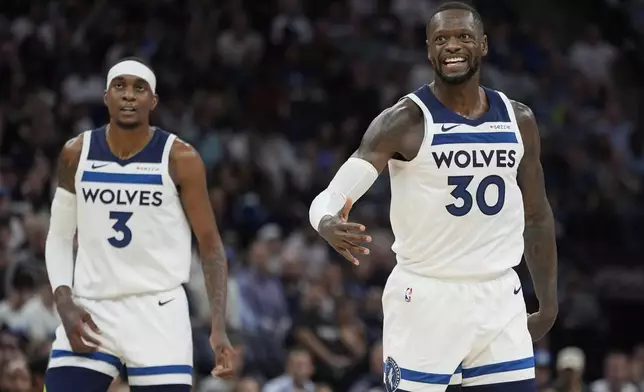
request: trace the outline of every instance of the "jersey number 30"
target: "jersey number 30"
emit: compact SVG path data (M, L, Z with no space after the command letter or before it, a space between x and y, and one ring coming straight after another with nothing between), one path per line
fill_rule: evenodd
M498 214L503 207L505 200L505 183L503 179L496 175L491 175L484 178L479 184L475 193L476 203L480 211L484 214L490 216ZM457 216L464 216L470 212L474 203L472 193L467 189L474 176L448 176L448 185L455 186L451 194L454 198L463 200L462 205L458 206L454 203L445 206L446 210L452 215ZM490 185L496 186L498 190L498 200L492 205L487 204L485 196L487 190Z
M117 248L123 248L127 246L131 242L132 238L132 232L127 225L128 220L132 217L133 212L111 211L109 215L109 218L116 221L112 227L117 233L117 235L112 237L108 238L108 242L113 246Z

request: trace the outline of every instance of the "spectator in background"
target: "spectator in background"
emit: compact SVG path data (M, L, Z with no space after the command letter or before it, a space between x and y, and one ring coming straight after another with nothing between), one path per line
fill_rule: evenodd
M330 382L335 389L347 389L345 383L352 381L353 372L361 360L364 352L364 328L361 323L355 324L355 313L350 315L348 313L354 311L352 307L353 302L335 302L324 285L317 281L311 281L308 286L301 303L301 309L293 329L296 343L309 350L315 359L316 376L321 380Z
M585 366L585 355L583 351L576 347L566 347L558 353L556 362L557 378L555 382L555 388L556 392L589 392L587 385L583 382L583 377Z
M3 369L0 369L0 390L10 392L32 392L32 380L29 368L24 358L21 356L17 358L11 359L5 364Z
M322 383L318 383L315 387L315 392L333 392L333 389L327 384Z
M535 379L537 390L539 392L554 392L552 385L551 358L550 352L546 349L535 347L534 353L535 361Z
M32 378L32 392L44 392L44 385L45 375L48 363L48 355L33 360L29 363L29 367Z
M611 68L616 57L616 49L610 44L603 40L602 33L596 25L591 25L586 28L585 37L581 40L574 43L570 49L569 56L572 67L581 72L588 80L592 80L595 83L605 84L609 83L609 79Z
M310 354L305 349L295 348L290 350L287 358L286 369L286 373L278 377L267 382L262 389L262 392L315 392L315 385L311 380L314 370L313 363Z
M310 21L302 11L302 6L300 0L281 0L281 11L273 20L271 26L271 41L276 45L292 43L307 43L311 41L313 37L313 29Z
M34 293L35 285L33 277L21 266L15 266L14 271L8 271L9 275L13 272L13 276L10 276L10 282L6 299L0 302L0 325L5 324L11 328L14 328L19 319L22 308L27 303Z
M234 392L260 392L260 385L259 381L253 378L244 378L238 382L234 390Z
M632 362L632 380L641 391L644 391L644 343L643 343L636 346L633 351Z
M626 353L615 351L608 354L604 360L604 378L593 382L590 386L590 392L639 392L638 388L630 381L631 374L630 373L630 359Z
M249 28L248 18L246 14L242 12L237 12L232 18L231 27L221 33L217 41L217 48L219 56L223 63L235 67L240 66L245 60L252 59L258 59L262 56L263 44L262 37L255 31Z
M384 363L382 347L382 342L377 342L371 348L369 356L369 368L368 373L365 374L352 384L353 385L349 388L349 392L384 392L383 377L383 365Z
M248 257L249 269L241 271L237 277L241 301L246 312L242 315L242 327L248 338L248 345L253 348L252 356L248 358L250 362L266 371L270 375L279 374L281 365L284 361L284 340L291 323L284 291L281 280L270 270L270 253L268 245L264 242L256 241L251 245Z
M23 332L28 339L33 343L37 344L45 341L54 336L57 327L61 322L55 307L52 289L48 281L42 279L36 295L29 299L22 308L12 324L12 327Z

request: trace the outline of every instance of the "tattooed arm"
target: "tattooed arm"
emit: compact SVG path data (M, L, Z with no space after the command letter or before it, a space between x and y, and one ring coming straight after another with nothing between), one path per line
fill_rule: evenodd
M71 289L73 277L73 239L76 229L76 199L75 178L83 143L83 136L82 134L66 142L59 156L57 172L57 188L51 208L51 221L46 243L46 262L49 278L55 294L56 303L70 299L72 293Z
M208 195L204 163L196 150L191 146L181 141L175 140L170 154L171 172L174 180L179 190L181 202L192 229L198 241L198 248L203 270L206 288L212 314L212 322L213 332L225 333L225 310L227 291L227 262L224 249L216 223Z
M539 312L529 318L529 326L534 340L539 340L553 325L558 311L557 288L557 254L555 236L555 224L553 214L545 191L544 176L540 158L540 137L536 120L530 108L523 104L513 101L514 110L516 115L524 145L524 156L518 168L518 181L522 191L525 217L525 229L524 234L525 248L524 255L531 274L536 295L539 302Z
M170 171L179 191L181 202L192 229L198 241L199 252L203 270L206 289L211 309L212 321L210 343L215 353L215 367L212 372L215 377L228 378L234 376L234 352L227 337L225 316L228 279L227 260L208 195L206 180L206 172L204 164L197 151L191 146L177 139L173 144L170 154Z
M340 254L355 265L360 264L354 253L368 254L370 250L358 244L370 242L371 238L363 233L365 227L360 223L347 222L349 212L353 202L357 201L369 189L391 158L411 160L416 156L424 135L423 116L420 108L408 97L400 101L377 116L368 127L357 150L339 169L327 188L314 199L310 207L309 216L312 227Z
M49 231L47 235L45 250L45 257L47 273L53 290L56 308L73 352L82 353L95 352L101 343L87 332L86 325L97 334L101 332L88 312L75 304L72 295L73 273L74 268L73 251L73 242L77 226L77 214L75 180L76 173L79 162L83 144L83 134L67 142L60 153L57 172L57 187L51 207L51 213Z

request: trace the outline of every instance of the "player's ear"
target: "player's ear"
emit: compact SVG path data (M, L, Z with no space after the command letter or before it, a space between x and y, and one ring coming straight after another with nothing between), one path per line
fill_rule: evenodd
M105 90L104 93L103 97L103 101L106 107L107 105L108 107L107 98L107 90Z
M154 93L153 100L151 108L151 112L152 110L153 112L158 104L158 95Z
M487 35L483 35L482 46L482 57L485 57L488 53L488 44Z
M427 53L427 58L432 66L434 65L431 58L430 45L429 41L427 40L424 42L426 43Z

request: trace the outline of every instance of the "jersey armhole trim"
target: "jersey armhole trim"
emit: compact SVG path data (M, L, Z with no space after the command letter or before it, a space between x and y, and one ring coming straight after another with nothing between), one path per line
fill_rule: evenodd
M81 150L78 163L76 170L75 177L75 181L78 180L81 175L90 150L92 134L92 130L87 130L82 133L78 136L82 135L83 139Z
M177 185L171 175L170 164L170 156L171 150L175 140L178 138L173 134L169 134L164 147L162 155L162 165L163 175L166 181L173 185L172 186L176 194L178 194L178 189Z
M516 124L516 130L515 132L523 150L523 139L521 134L520 129L512 103L510 99L501 91L495 90L499 95L506 106L506 111L507 109L512 124Z

